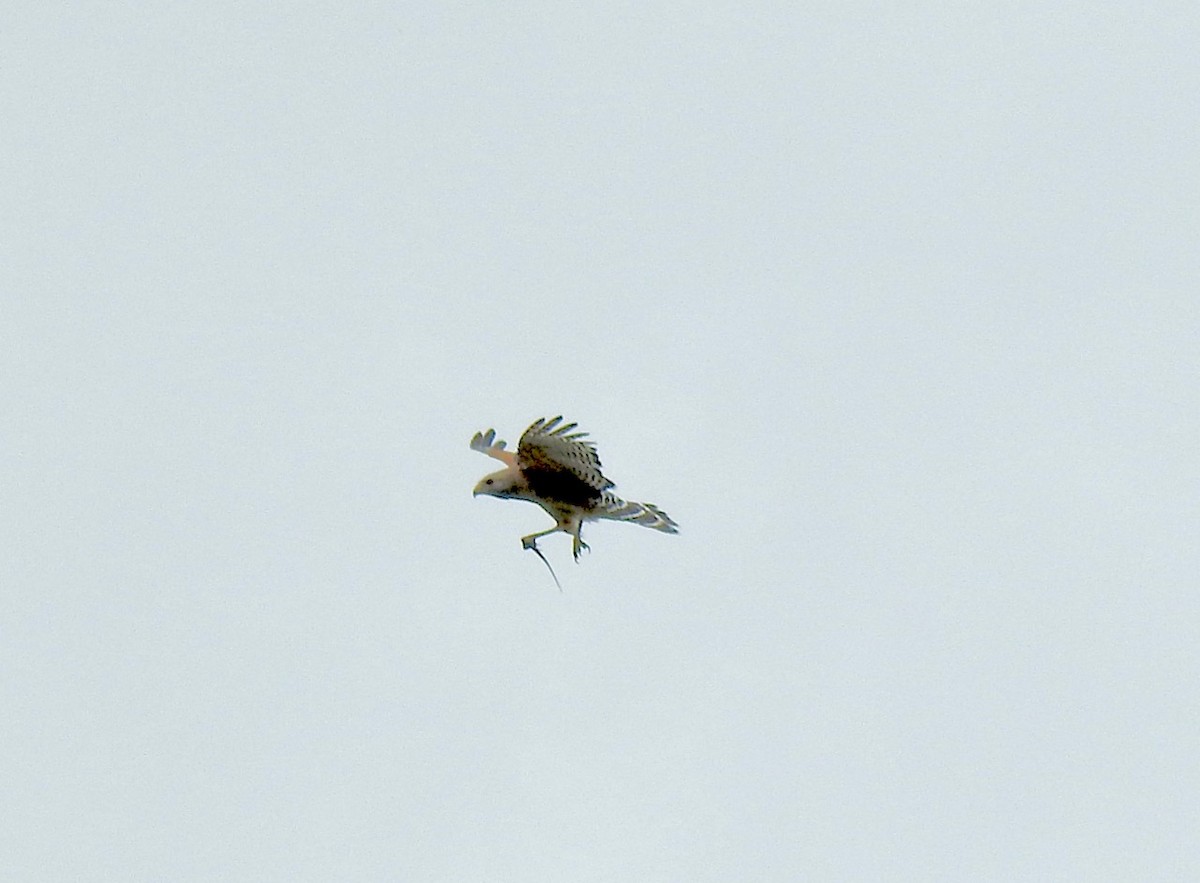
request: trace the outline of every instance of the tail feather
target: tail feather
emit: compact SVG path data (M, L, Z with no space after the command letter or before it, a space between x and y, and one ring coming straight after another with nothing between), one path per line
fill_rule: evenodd
M634 523L671 534L678 533L678 525L664 512L653 504L632 502L613 497L605 500L605 510L602 518L612 520Z

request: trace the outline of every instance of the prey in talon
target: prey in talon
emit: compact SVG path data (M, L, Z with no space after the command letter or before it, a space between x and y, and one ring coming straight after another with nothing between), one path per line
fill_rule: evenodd
M660 509L652 504L624 501L611 490L615 485L603 475L594 443L572 423L563 424L561 416L548 420L539 418L522 434L515 452L506 451L506 442L497 440L493 429L475 434L469 447L503 462L506 468L483 477L474 488L474 494L529 501L538 504L555 519L555 527L520 538L522 547L535 552L546 564L560 589L561 585L550 564L537 546L537 539L560 531L572 536L572 555L577 562L582 551L589 548L580 535L584 521L608 520L630 522L672 534L678 533L678 525Z

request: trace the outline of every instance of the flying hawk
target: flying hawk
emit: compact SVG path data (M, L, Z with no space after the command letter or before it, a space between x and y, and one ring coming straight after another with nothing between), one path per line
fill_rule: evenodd
M522 547L532 550L545 560L536 544L538 538L560 531L572 535L572 555L577 561L581 551L589 548L581 539L582 522L603 519L630 522L673 534L678 532L676 523L655 505L624 501L611 490L615 485L602 474L600 461L593 442L585 439L586 433L574 431L576 423L561 424L562 416L548 420L539 418L521 436L515 454L506 450L505 441L496 441L494 429L474 434L470 448L502 461L506 468L486 476L474 487L474 494L529 501L541 506L557 521L553 528L521 538Z

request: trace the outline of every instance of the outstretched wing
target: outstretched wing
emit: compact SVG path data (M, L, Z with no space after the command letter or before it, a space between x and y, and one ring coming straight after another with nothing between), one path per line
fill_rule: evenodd
M470 442L470 448L499 460L509 466L513 466L517 460L517 456L505 450L506 441L495 441L495 429L489 429L485 433L477 432Z
M582 432L571 432L578 424L572 423L561 425L562 416L548 420L540 418L526 430L519 441L517 452L517 465L535 486L541 477L543 484L575 490L572 496L583 494L590 498L598 498L601 492L615 485L601 473L601 464L593 442L585 438L587 434Z

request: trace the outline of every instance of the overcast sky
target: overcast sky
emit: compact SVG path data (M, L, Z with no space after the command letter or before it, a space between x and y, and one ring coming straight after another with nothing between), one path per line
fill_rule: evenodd
M0 738L2 866L11 880L264 881L1194 880L1200 877L1200 21L1193 3L492 3L118 4L22 2L7 6L0 55ZM472 433L493 426L511 446L534 418L560 414L589 431L620 494L660 505L682 526L678 537L609 522L588 527L592 552L576 565L561 534L540 542L565 585L562 593L518 537L551 526L541 510L470 494L494 463L467 448Z

